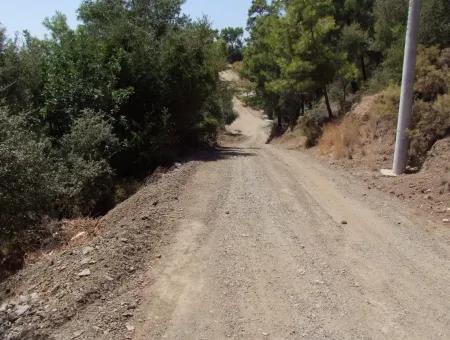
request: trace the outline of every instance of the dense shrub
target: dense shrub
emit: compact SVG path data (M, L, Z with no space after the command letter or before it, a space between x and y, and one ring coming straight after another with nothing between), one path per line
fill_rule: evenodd
M135 179L145 175L159 164L171 161L185 149L202 143L213 144L219 128L232 117L231 93L220 84L219 73L226 65L225 49L217 34L205 20L193 21L180 13L182 0L133 1L129 0L84 0L79 9L80 25L75 29L68 27L65 16L58 14L44 22L49 32L47 39L38 39L25 32L22 37L8 39L0 27L0 182L0 239L30 227L45 216L61 218L100 214L111 207L124 192L121 183L135 183Z
M33 131L24 115L9 115L3 107L0 111L0 238L12 238L17 228L22 228L32 223L39 221L39 215L47 210L49 205L56 194L56 189L53 184L57 169L51 155L51 144L49 140L41 137Z
M425 48L421 46L418 53L416 78L415 87L415 98L411 126L408 134L410 139L409 160L410 165L421 166L425 160L426 154L435 142L450 133L450 98L449 94L450 79L450 75L447 58L447 51L434 47ZM398 114L400 95L400 87L396 85L391 85L378 95L376 103L374 107L375 113L380 121L390 121L393 127L395 126Z
M426 154L436 141L446 136L450 131L450 94L444 94L446 95L439 96L435 102L431 103L420 100L416 101L414 108L412 126L409 132L410 144L409 155L411 164L416 165L422 165L425 160Z
M311 147L317 144L317 142L322 134L324 121L326 121L325 116L318 114L316 110L309 110L304 116L300 117L299 122L299 127L303 132L306 138L306 146Z
M70 132L62 137L61 146L61 165L58 174L58 181L61 193L61 206L67 214L88 215L97 212L104 212L96 205L103 204L113 195L113 170L108 162L119 147L119 140L113 133L113 129L111 123L107 121L104 115L90 110L85 110L73 123Z

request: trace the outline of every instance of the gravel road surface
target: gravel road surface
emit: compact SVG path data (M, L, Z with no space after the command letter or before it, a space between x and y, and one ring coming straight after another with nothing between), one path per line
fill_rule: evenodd
M148 276L156 279L144 289L143 302L135 319L134 339L450 339L450 248L448 231L438 232L395 200L379 192L371 191L346 174L331 170L303 152L287 150L266 144L269 122L258 112L243 106L237 99L234 104L240 118L228 128L231 133L240 137L225 144L218 153L198 166L179 198L180 205L174 242L163 251L161 263L149 269Z

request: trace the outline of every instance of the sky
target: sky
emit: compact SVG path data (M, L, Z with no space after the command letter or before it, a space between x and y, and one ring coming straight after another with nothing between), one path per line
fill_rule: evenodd
M67 16L69 25L73 27L77 24L76 11L82 0L0 0L0 23L7 28L7 32L11 36L16 32L20 32L25 29L29 30L32 34L42 38L46 32L41 22L46 18L53 15L56 11L60 11ZM206 15L213 24L214 28L221 29L228 26L240 26L245 27L246 23L248 9L252 0L187 0L183 7L183 12L190 15L193 18L199 18Z

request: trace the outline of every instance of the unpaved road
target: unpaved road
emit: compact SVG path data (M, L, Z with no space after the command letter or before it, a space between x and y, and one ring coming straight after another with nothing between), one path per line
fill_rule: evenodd
M370 191L360 183L346 175L332 171L307 155L265 144L268 125L259 112L246 108L236 99L235 105L240 117L228 130L242 135L238 142L228 142L217 155L199 165L179 198L181 213L175 221L177 225L175 241L163 250L161 263L148 269L148 276L155 279L143 292L143 303L134 319L136 339L450 339L450 254L449 231L432 229L417 216L411 217L410 212L396 201L378 192Z

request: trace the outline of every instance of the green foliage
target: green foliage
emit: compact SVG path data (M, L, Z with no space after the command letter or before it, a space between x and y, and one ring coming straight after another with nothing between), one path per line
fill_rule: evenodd
M299 124L300 128L306 138L306 147L311 147L316 145L323 131L323 124L325 121L325 116L318 114L316 110L312 110L299 119Z
M446 50L441 51L436 47L432 47L426 48L421 46L418 53L416 78L415 87L415 99L411 126L408 134L410 139L409 158L409 164L417 166L421 166L425 159L427 152L437 140L446 136L450 131L450 97L449 93L450 83L450 71L449 73L450 58L448 61L446 55ZM393 127L395 126L397 117L400 95L400 87L396 85L391 85L378 96L377 102L374 108L379 117L379 120L390 121Z
M441 56L441 51L435 46L426 48L420 45L417 58L415 91L416 97L426 102L434 101L440 95L447 93L449 89L450 83L448 67Z
M243 36L244 30L240 27L232 28L234 27L228 27L221 30L220 37L225 43L227 51L227 58L230 63L235 63L233 62L241 61L243 57L242 53L243 45Z
M422 2L421 15L419 38L421 43L428 46L433 45L439 45L442 47L446 47L450 46L450 2L447 0L428 0Z
M12 238L17 228L24 228L30 223L37 222L41 213L45 212L56 193L53 184L56 172L56 168L51 155L51 145L50 140L40 136L28 122L28 117L24 115L10 115L4 108L0 108L0 238Z
M416 101L414 107L412 123L412 127L409 132L410 145L409 154L410 164L417 165L422 165L425 160L426 154L436 141L446 136L450 131L450 94L446 94L438 97L436 101L432 103L419 100Z
M71 131L62 137L60 154L62 159L58 174L58 182L61 190L59 204L66 214L87 215L104 210L97 206L106 202L113 193L113 170L109 163L110 158L116 153L119 147L119 139L114 135L111 123L107 121L104 115L86 109L72 124Z
M329 119L334 117L328 97L328 88L331 83L339 80L345 90L350 82L357 78L357 69L353 61L360 61L367 46L365 33L357 23L348 27L343 44L339 44L340 28L336 22L337 10L334 3L329 0L313 1L294 0L283 2L266 2L254 1L250 14L250 39L245 53L243 74L256 83L256 93L269 115L278 117L280 128L284 121L292 125L305 110L305 106L317 103L324 95ZM356 54L351 59L347 57L349 51Z
M249 11L248 27L250 36L244 55L244 66L242 74L255 83L256 90L252 102L261 104L271 118L278 118L278 128L297 122L297 118L306 113L312 115L304 107L312 108L324 99L329 120L346 111L351 105L348 90L355 92L362 87L367 88L366 81L371 88L378 90L392 84L399 84L401 79L405 33L408 11L408 0L395 1L387 0L322 0L318 1L300 0L276 1L254 0ZM444 0L432 0L423 5L421 20L420 40L427 48L432 44L439 44L434 53L449 44L449 2ZM416 88L417 95L425 101L433 100L447 91L447 87L444 73L431 66L423 68L426 75L420 76ZM303 124L305 131L309 127L315 131L311 133L312 137L307 139L313 141L323 118L318 118ZM332 99L337 103L337 111L333 111ZM439 25L429 18L438 18Z
M374 40L372 48L376 51L380 52L384 57L381 71L378 76L380 81L385 84L392 82L400 83L401 79L405 36L408 11L408 0L397 1L383 0L376 0L374 10L375 21L374 30ZM449 0L430 0L422 2L419 32L419 42L425 46L429 47L435 45L444 48L450 46L450 4Z
M187 147L204 143L213 144L217 132L232 115L231 93L220 84L219 73L225 66L226 60L223 44L205 20L193 21L179 13L183 0L160 0L154 1L136 0L83 0L79 10L80 25L75 29L69 27L64 16L59 13L43 22L50 34L41 41L24 31L23 38L7 39L4 29L0 29L0 103L2 107L0 115L0 236L23 230L38 222L43 216L64 217L100 214L114 205L116 184L146 174L159 164L170 161ZM229 41L236 47L243 47L239 35L237 40Z

